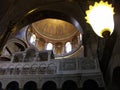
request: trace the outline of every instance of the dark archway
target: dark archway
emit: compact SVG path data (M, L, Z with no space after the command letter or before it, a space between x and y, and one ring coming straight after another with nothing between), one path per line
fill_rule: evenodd
M37 86L36 82L32 81L27 82L24 86L23 89L24 90L37 90Z
M6 90L19 90L19 86L18 82L14 81L11 82L7 85Z
M83 85L83 90L99 90L99 88L98 83L94 80L88 79L90 80L86 80Z
M77 85L74 81L70 80L66 81L65 81L62 86L62 90L77 90L78 89Z
M2 88L2 83L0 81L0 90L4 90Z
M119 90L120 90L120 66L118 67L117 67L113 70L112 81L112 87L117 88Z
M42 90L57 90L57 87L55 82L51 81L46 81L48 82L44 83L43 87L42 85Z

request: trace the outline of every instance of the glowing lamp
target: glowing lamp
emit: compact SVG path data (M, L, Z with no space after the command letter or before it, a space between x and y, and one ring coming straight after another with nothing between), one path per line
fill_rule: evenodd
M114 19L113 17L114 13L114 9L111 4L108 4L108 2L99 1L101 2L97 3L99 2L95 2L94 6L90 5L89 8L90 9L86 11L86 15L88 15L84 18L88 21L86 22L89 23L92 27L94 31L98 36L103 37L105 38L109 36L113 33L114 27Z

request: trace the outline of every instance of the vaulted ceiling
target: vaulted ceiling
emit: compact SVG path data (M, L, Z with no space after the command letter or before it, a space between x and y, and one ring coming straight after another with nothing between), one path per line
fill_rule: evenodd
M38 37L41 36L44 38L51 40L58 40L56 41L60 40L58 41L63 40L67 40L67 41L75 36L79 31L71 24L65 21L57 19L52 19L48 18L50 19L44 19L36 22L31 25L32 29L33 32L34 30L35 34L36 32Z

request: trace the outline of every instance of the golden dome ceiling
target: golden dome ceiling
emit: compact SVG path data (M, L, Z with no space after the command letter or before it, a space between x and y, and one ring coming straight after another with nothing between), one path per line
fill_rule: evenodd
M34 23L32 23L32 26L31 24L33 30L38 34L39 37L39 35L47 39L56 40L64 40L69 39L75 35L75 34L79 32L73 25L65 21L57 19L52 19L48 18L50 19L45 19L38 21Z

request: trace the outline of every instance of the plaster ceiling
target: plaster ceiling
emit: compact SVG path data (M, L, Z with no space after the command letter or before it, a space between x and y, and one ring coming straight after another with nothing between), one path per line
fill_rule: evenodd
M49 18L48 19L44 19L36 22L32 24L32 28L36 33L37 31L38 36L42 36L47 39L56 40L65 40L72 37L78 33L79 31L71 24L65 21L57 19L53 19Z

